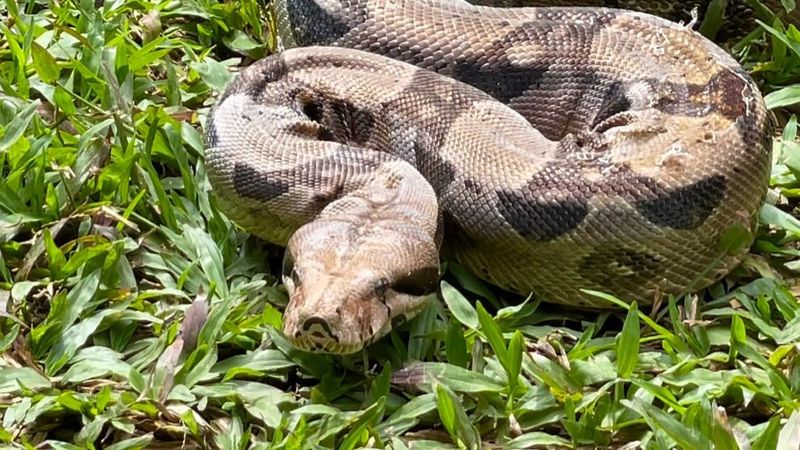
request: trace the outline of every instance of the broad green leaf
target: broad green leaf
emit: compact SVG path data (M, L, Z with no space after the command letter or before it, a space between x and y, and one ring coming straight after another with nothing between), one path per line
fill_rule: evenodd
M71 290L67 295L66 300L67 307L61 320L62 330L65 330L73 324L81 314L85 312L91 304L100 282L101 273L101 269L96 269L82 278Z
M128 381L133 389L137 392L141 394L147 388L147 384L145 378L136 368L132 368L128 376Z
M223 91L230 81L232 77L225 64L209 59L205 59L205 60L191 64L191 68L198 72L205 83L213 89L219 92Z
M764 97L764 99L768 109L773 109L792 105L800 102L800 84L783 87L776 91L771 92Z
M31 47L34 69L44 83L52 83L58 80L60 73L59 65L54 57L44 48L34 41Z
M447 387L439 383L434 384L439 416L442 423L451 435L454 441L458 440L456 424L456 414L455 410L460 401L453 398L455 396L448 394Z
M24 423L25 419L32 407L33 402L32 402L31 397L23 397L18 402L7 405L9 406L5 409L2 421L2 428L7 429L11 429L19 424Z
M620 378L626 379L631 377L638 361L639 351L640 326L639 324L637 303L633 302L629 309L621 332L618 336L616 344L617 356L617 372Z
M703 35L710 39L714 39L714 38L724 22L724 16L726 5L729 0L711 0L706 9L704 18L698 30Z
M391 381L392 369L391 364L387 363L384 366L379 375L372 379L372 384L365 399L364 406L365 408L377 402L378 400L383 399L389 395Z
M0 135L0 154L8 150L23 135L36 114L36 111L40 104L38 100L29 103L17 113L15 117L9 123L5 124L0 123L4 130Z
M735 361L737 355L738 349L746 344L747 338L745 325L740 315L734 314L731 318L730 339L729 362Z
M509 342L508 351L508 365L506 369L508 377L510 393L513 393L516 389L521 371L524 347L524 338L521 332L517 329Z
M480 437L477 431L471 423L469 418L460 401L455 394L446 385L439 383L435 384L436 401L438 408L440 419L454 441L464 448L472 450L480 448Z
M784 33L769 26L765 23L760 20L756 19L756 22L773 36L781 41L798 56L800 56L800 42L798 42L789 38L786 33Z
M264 324L269 325L276 329L281 329L282 325L282 314L270 304L266 304L263 311L262 316L262 320Z
M198 344L214 345L222 328L225 321L231 312L232 307L235 303L236 299L232 296L227 296L221 301L212 306L210 313L201 330L199 335Z
M164 36L159 36L128 56L128 65L131 72L136 72L168 54L173 49L169 47L165 47L167 41Z
M0 331L0 353L6 352L11 346L14 342L18 335L20 330L20 323L14 323L7 332Z
M74 442L81 444L84 448L88 447L97 440L104 428L107 422L107 419L101 416L95 416L84 426L74 438Z
M759 218L761 223L775 225L797 236L800 236L800 220L785 212L773 205L768 204L764 204L761 209Z
M197 421L194 414L195 414L193 410L189 409L181 416L181 421L188 429L193 436L199 436L200 429Z
M792 450L800 447L800 410L795 410L784 425L779 433L777 445L777 449L781 449Z
M32 368L24 367L19 368L9 367L3 367L0 371L0 392L7 393L15 393L19 392L23 389L32 390L37 390L51 387L50 381Z
M779 435L781 428L781 423L780 416L776 416L770 419L767 426L753 443L751 450L771 450L779 448L778 445Z
M222 297L226 297L228 290L227 282L224 273L223 259L218 246L207 233L194 227L188 225L184 227L184 232L189 240L193 243L200 265L207 276L209 281L215 284Z
M417 425L424 416L436 410L437 406L435 399L435 394L431 393L415 397L395 410L386 420L377 425L377 429L382 435L384 439L391 435L401 435L406 431Z
M122 360L123 355L115 352L105 347L89 347L81 350L70 362L69 366L62 377L61 382L65 384L79 383L93 379L101 379L110 375L117 376L123 379L127 378L131 368L130 364Z
M558 436L535 431L523 434L504 444L504 448L517 450L515 449L548 448L567 448L571 447L570 442Z
M504 368L508 366L508 360L507 349L503 335L495 321L484 308L479 301L477 304L477 314L480 325L480 330L494 351Z
M147 448L153 439L153 434L147 434L145 435L120 441L116 443L106 447L107 450L135 450Z
M43 442L52 447L55 450L84 450L85 448L68 443L59 441L51 440L47 440Z
M463 295L455 288L445 281L441 281L441 290L442 296L450 312L459 322L472 329L478 329L479 323L477 313L475 309Z
M217 361L217 353L214 347L208 348L205 344L198 347L187 359L179 371L175 378L176 382L184 385L190 388L203 379L209 377L212 368Z
M67 262L64 254L61 250L55 243L51 235L49 228L45 228L43 232L43 239L48 256L51 275L55 280L61 277L61 270Z
M224 373L224 382L230 378L231 371L235 369L247 368L258 373L269 373L293 367L294 363L281 352L277 350L269 349L259 349L245 354L233 356L217 363L212 367L211 371L215 373Z
M72 115L76 113L77 109L74 103L73 97L67 90L60 86L56 86L54 93L54 97L55 105L60 108L62 112L68 115Z
M268 426L272 428L277 428L280 424L283 414L279 408L279 404L285 400L284 398L271 395L265 395L255 400L247 402L244 405L248 412L262 421Z
M427 305L418 316L413 319L410 324L411 331L408 344L408 359L413 360L424 360L430 348L432 342L431 335L434 331L438 305L433 299L436 294L432 294L426 301Z
M359 446L367 440L369 435L366 429L382 418L384 409L384 397L382 397L364 411L352 425L352 429L345 437L339 449L346 450L352 450Z
M500 308L500 302L484 281L480 279L464 267L456 262L452 261L448 261L446 267L446 271L452 275L460 286L465 290L484 298L496 307Z
M462 367L467 367L468 359L466 344L466 340L461 326L455 321L451 321L448 327L445 343L445 348L448 363Z
M13 32L4 23L0 23L0 30L5 36L8 47L13 58L14 63L12 67L16 68L15 78L16 88L20 97L25 99L29 98L30 83L26 76L27 58L27 53L24 51L20 41L25 39L25 37ZM5 149L0 145L0 154ZM0 139L0 144L4 142Z
M66 329L61 338L52 348L45 361L45 370L47 374L52 376L60 371L75 354L79 348L83 346L89 338L97 329L105 317L112 314L114 310L106 309Z
M574 391L576 387L568 372L558 364L547 357L537 353L531 353L531 363L525 366L526 370L531 372L538 380L549 388L561 394L566 394Z
M685 406L679 404L674 394L668 389L662 386L657 385L649 381L641 379L634 379L630 381L636 385L641 387L646 391L680 414L682 414L686 410Z
M689 428L673 417L662 410L655 407L635 397L633 400L622 400L622 404L640 414L646 421L652 430L662 430L682 448L689 449L708 449L712 448L711 441L705 436L700 435L697 431Z
M506 386L500 381L483 374L456 366L442 363L425 362L413 364L396 372L393 377L392 383L420 387L432 386L437 381L447 383L448 387L457 392L471 393L492 392L502 392Z

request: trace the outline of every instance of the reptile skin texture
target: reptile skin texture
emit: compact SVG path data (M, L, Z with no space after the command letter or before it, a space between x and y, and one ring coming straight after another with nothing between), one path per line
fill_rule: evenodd
M534 294L551 303L604 309L612 305L582 291L589 288L646 304L663 295L694 292L725 276L744 256L748 246L729 246L728 235L743 234L752 240L757 213L767 189L771 161L765 105L756 85L739 64L720 47L684 26L648 14L598 7L543 7L509 8L474 6L458 0L277 0L275 6L282 44L288 49L245 68L213 107L206 130L206 160L212 184L227 215L253 234L287 247L283 276L291 299L284 317L284 333L295 346L315 352L352 353L387 333L393 325L418 313L437 291L440 258L456 260L487 282L520 295Z

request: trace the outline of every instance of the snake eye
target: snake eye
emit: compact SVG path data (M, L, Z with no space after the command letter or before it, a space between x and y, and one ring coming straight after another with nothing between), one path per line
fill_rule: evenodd
M319 103L312 99L308 99L302 106L302 111L310 120L318 123L322 121L323 117L323 106Z
M282 276L284 279L290 278L294 284L294 288L297 288L300 284L300 279L297 272L295 268L295 261L290 251L286 251L283 258L282 267Z
M305 136L312 136L312 130L315 134L317 139L324 141L334 141L335 137L333 131L324 124L325 114L325 105L316 98L307 93L299 93L295 99L301 112L309 121L314 122L317 126L311 126L307 123L297 123L290 127L295 133Z
M438 267L425 267L409 273L408 275L401 277L392 285L392 289L399 293L414 296L420 296L432 293L436 290L439 277L439 272Z
M385 300L386 293L390 286L387 278L381 277L377 282L375 288L375 295L384 302Z

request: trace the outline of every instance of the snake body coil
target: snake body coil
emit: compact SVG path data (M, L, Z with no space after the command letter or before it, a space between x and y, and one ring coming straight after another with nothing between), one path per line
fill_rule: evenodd
M764 102L752 80L733 59L713 43L687 28L646 14L603 8L495 8L472 6L457 0L276 0L282 41L293 49L262 60L243 71L216 104L207 126L207 161L211 181L231 219L271 242L288 245L283 276L291 295L283 331L294 344L309 350L350 353L389 331L393 322L416 314L437 286L440 240L444 252L488 282L522 295L534 291L547 301L580 306L609 307L580 291L591 288L646 303L663 294L679 294L702 288L725 275L747 249L728 245L730 235L754 230L756 212L766 192L770 163Z

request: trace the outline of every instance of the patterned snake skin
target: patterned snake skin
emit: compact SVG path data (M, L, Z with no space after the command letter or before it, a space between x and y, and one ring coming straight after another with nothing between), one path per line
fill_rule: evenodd
M701 24L710 8L711 0L546 0L470 0L470 3L478 5L511 7L580 6L603 6L643 12L659 16L675 22L690 23L693 19L693 11L697 12L697 22ZM775 13L786 23L792 23L796 25L800 22L800 12L793 10L790 14L785 11L780 0L761 0L760 4L767 9L760 8L757 12L751 5L756 4L755 0L727 0L727 5L724 12L725 19L721 27L716 34L716 41L732 45L757 27L755 19L759 18L768 24L772 23L771 14Z
M291 298L284 319L284 332L294 345L314 352L351 353L387 333L394 322L414 316L437 290L440 257L457 260L487 282L523 295L533 292L550 302L589 307L610 307L580 289L607 291L623 299L649 303L660 295L693 292L724 276L744 256L741 247L732 253L723 238L732 230L753 232L758 208L766 193L770 164L765 107L759 91L745 71L719 47L687 28L647 14L595 7L499 8L471 6L458 0L276 0L282 42L292 49L258 62L243 71L220 98L207 124L207 163L211 180L225 211L234 221L266 240L288 246L282 274Z

